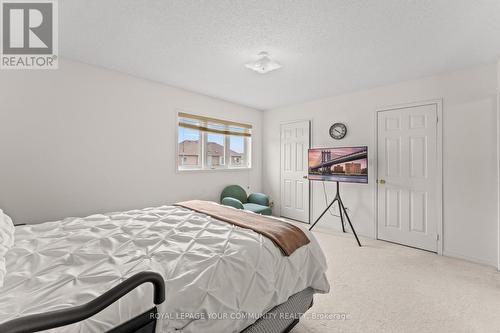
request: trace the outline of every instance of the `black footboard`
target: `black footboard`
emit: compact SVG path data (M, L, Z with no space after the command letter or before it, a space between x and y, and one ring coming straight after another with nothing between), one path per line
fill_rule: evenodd
M161 304L165 299L165 282L160 274L152 272L141 272L129 278L95 299L85 304L66 309L25 316L4 323L0 325L0 332L5 333L20 333L37 332L68 325L82 321L98 313L140 285L150 282L154 287L154 304ZM128 322L119 326L111 331L112 333L149 332L153 332L156 324L156 317L151 314L156 314L156 307L149 311L136 317Z

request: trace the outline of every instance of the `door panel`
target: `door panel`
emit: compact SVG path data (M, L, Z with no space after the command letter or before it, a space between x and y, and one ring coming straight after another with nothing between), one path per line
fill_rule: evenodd
M385 226L400 229L401 227L401 191L397 189L391 188L385 188L386 212Z
M284 180L284 184L283 201L283 206L287 208L291 208L292 206L292 181L290 180Z
M378 195L378 238L436 252L437 248L437 213L436 200L437 190L436 186L437 174L437 104L424 105L378 112L378 183L377 187Z
M425 179L427 176L427 137L423 136L417 137L410 137L410 153L409 151L410 159L410 176L413 178L418 178Z
M410 230L419 232L426 233L427 227L427 193L425 192L412 191L410 194Z
M309 223L309 182L307 178L308 171L307 166L308 151L310 144L310 126L309 121L305 121L281 125L281 216Z
M400 155L401 147L400 138L386 138L386 154L387 176L397 177L400 176L401 154Z

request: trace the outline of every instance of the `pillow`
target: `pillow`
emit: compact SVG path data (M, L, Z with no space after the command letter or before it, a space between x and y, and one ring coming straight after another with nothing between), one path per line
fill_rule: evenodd
M9 249L13 246L14 240L14 232L15 230L11 218L7 215L0 209L0 287L2 287L4 283L4 278L6 274L5 255Z

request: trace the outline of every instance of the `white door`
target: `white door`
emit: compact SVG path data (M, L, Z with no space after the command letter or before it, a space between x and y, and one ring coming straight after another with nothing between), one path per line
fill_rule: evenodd
M437 177L438 173L437 138L437 104L428 104L382 111L378 112L378 176L377 180L378 198L378 238L431 251L437 252L438 228L438 190Z
M303 121L281 125L281 200L281 216L304 222L309 223L309 180L307 179L308 171L308 150L310 146L310 125L309 121Z

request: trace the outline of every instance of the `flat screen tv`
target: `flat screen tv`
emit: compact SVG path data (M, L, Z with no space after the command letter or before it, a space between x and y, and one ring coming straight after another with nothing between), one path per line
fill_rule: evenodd
M368 146L361 146L359 147L318 148L309 149L308 154L308 177L310 180L344 182L359 183L368 183Z

